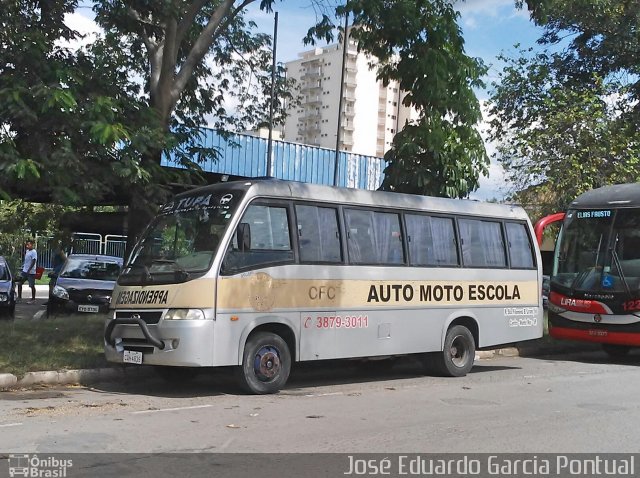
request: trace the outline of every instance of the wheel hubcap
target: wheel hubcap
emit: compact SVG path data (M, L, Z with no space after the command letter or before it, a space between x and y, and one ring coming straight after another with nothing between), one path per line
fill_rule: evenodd
M280 361L278 349L272 346L262 346L256 355L254 362L254 371L258 379L262 381L267 381L272 379L280 372Z
M451 346L449 350L452 362L456 367L464 367L467 359L468 353L467 347L465 346L465 342L463 336L457 336L452 340Z

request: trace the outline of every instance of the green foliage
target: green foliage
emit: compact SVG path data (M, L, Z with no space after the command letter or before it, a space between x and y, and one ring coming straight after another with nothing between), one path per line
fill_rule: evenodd
M30 235L33 237L37 233L53 233L58 230L60 219L62 215L73 208L52 204L43 204L26 202L21 200L16 200L12 201L0 201L0 229L1 233Z
M481 119L480 105L472 88L482 86L481 76L487 71L481 61L465 55L462 34L457 22L459 15L448 0L398 0L387 2L372 0L349 0L346 5L337 9L338 14L351 13L355 26L350 34L358 43L358 49L378 59L377 74L385 85L394 79L405 93L402 104L416 108L419 119L406 125L394 139L392 147L384 158L389 162L381 189L385 190L448 197L464 197L477 188L479 175L487 173L488 161L483 142L476 127Z
M130 76L137 75L142 78L144 99L157 115L163 130L175 132L177 128L184 128L168 141L172 152L183 144L185 128L196 129L208 121L221 130L242 130L251 129L268 120L270 86L271 82L271 38L267 34L255 33L255 23L245 20L243 8L231 7L224 2L173 1L164 2L100 0L94 2L95 19L105 31L105 36L91 48L118 59L118 64L128 66ZM290 100L292 81L285 79L281 65L278 69L277 98ZM284 112L277 102L275 124L284 122ZM262 1L260 7L270 12L272 1ZM230 104L237 104L235 111L230 111ZM223 20L216 25L217 15Z
M0 12L0 44L12 46L0 50L0 191L0 197L19 196L52 201L69 205L138 202L152 204L164 201L170 192L168 184L201 182L201 163L205 160L217 160L216 149L192 146L201 125L211 121L219 128L248 129L267 120L271 62L270 36L254 33L255 24L244 20L244 10L224 10L225 3L188 1L158 2L93 1L99 24L104 28L104 34L82 49L65 48L65 41L79 40L79 35L64 25L64 16L78 9L77 1L38 2L9 0ZM291 80L286 81L279 66L278 94L280 99L290 99ZM159 166L162 154L188 171L170 170ZM216 14L222 20L215 32L205 28ZM283 110L276 107L276 122L283 122ZM272 2L262 1L260 6L269 11ZM231 111L230 104L238 103L237 115Z
M640 86L639 39L637 33L640 21L640 13L635 2L620 0L575 1L551 0L544 1L530 0L528 3L534 19L546 28L540 43L550 45L550 49L537 53L521 50L516 58L500 58L507 63L493 92L491 104L492 137L498 144L498 157L508 171L508 177L514 185L514 195L521 202L531 205L540 215L564 209L575 196L589 189L612 183L634 182L640 180L640 102Z

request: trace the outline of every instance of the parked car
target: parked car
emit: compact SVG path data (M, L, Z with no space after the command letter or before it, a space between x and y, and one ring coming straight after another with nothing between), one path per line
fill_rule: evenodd
M15 312L16 297L15 282L8 263L4 257L0 256L0 313L5 316L13 317Z
M546 275L543 275L542 289L541 291L543 303L543 307L545 310L548 306L548 301L550 290L550 276Z
M57 276L50 274L54 283L50 290L49 300L47 306L48 315L54 315L60 313L104 313L108 311L114 286L122 266L122 258L103 255L75 254L68 256L60 272Z

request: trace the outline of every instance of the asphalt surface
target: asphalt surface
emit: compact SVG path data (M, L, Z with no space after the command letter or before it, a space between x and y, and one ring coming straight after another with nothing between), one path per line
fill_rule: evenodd
M15 320L33 320L34 316L39 312L44 311L42 316L46 314L46 304L48 299L49 289L48 285L36 285L36 298L35 302L31 302L31 289L25 285L22 291L23 297L16 302L15 316Z

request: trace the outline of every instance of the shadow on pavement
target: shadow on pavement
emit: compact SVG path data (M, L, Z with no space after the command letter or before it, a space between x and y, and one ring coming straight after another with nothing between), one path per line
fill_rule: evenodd
M427 375L417 357L411 356L402 356L392 361L386 360L360 361L356 360L332 360L294 364L287 384L281 393L285 395L305 395L309 393L306 389L312 389L317 387L375 382L387 382L391 388L394 380L417 378L421 377L434 382L444 380L460 380L453 378L446 378ZM121 381L100 383L89 387L95 391L102 392L170 397L178 397L211 396L223 394L240 395L244 394L238 387L235 380L233 367L203 368L195 379L190 380L169 382L156 374L150 366L145 373L135 378L129 377ZM513 369L517 367L498 366L483 363L472 368L471 375L499 370Z

